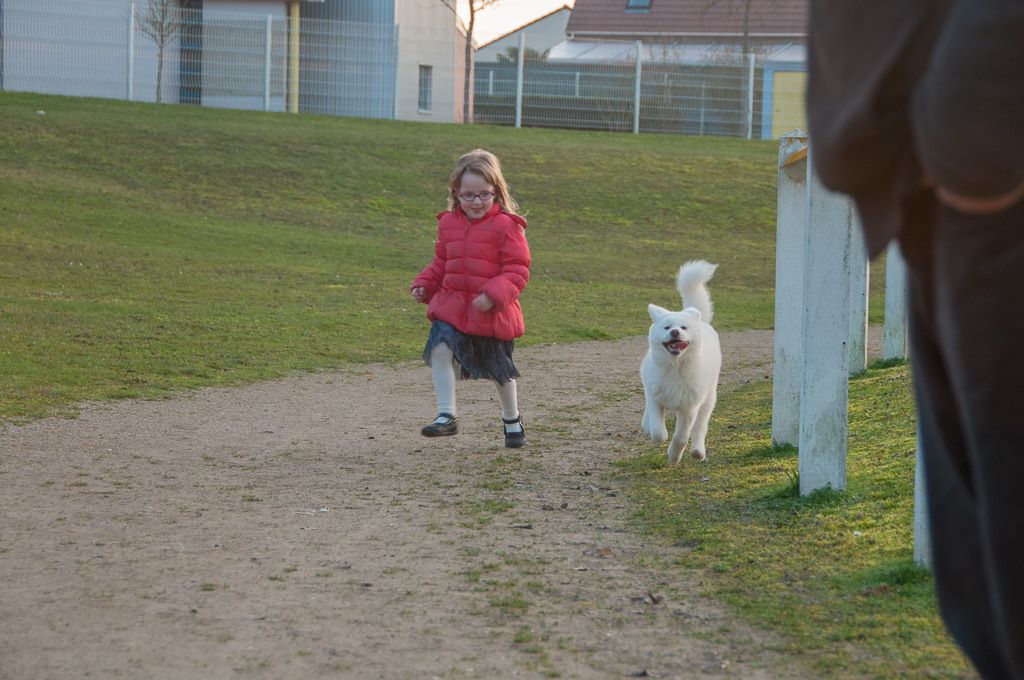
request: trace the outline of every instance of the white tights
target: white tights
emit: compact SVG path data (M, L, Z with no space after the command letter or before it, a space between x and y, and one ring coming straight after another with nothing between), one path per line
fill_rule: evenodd
M431 362L432 376L439 413L446 413L456 416L455 374L454 357L451 349L444 343L440 343L431 350ZM495 383L500 404L502 419L511 420L520 417L517 402L517 386L514 379L503 385Z

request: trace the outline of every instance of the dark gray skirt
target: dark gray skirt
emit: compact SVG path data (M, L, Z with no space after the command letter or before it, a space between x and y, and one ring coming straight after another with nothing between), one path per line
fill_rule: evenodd
M427 365L431 365L431 352L437 345L444 343L452 350L454 357L460 368L458 377L462 379L486 379L493 380L503 385L521 376L513 361L514 341L466 334L462 333L446 322L434 320L423 353L423 358Z

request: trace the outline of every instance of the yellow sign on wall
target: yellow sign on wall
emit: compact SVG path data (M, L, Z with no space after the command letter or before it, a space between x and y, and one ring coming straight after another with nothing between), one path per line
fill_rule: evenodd
M786 131L796 128L807 128L806 121L804 97L806 85L806 72L800 71L774 71L772 82L772 107L771 132L772 138L777 139Z

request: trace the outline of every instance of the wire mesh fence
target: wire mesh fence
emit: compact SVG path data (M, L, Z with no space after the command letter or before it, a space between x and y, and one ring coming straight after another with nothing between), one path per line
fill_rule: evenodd
M271 111L302 111L333 115L395 118L400 28L392 23L366 23L307 17L295 23L285 15L286 3L261 5L267 14L211 11L198 0L0 0L0 89ZM520 83L519 64L513 60L475 63L475 121L511 125L677 134L775 138L788 129L803 126L803 63L721 54L705 59L671 59L672 50L622 43L607 60L525 58ZM412 28L406 40L417 39Z
M394 107L398 29L391 25L348 22L314 19L302 19L301 26L300 110L324 114L381 118L394 118Z
M294 26L284 14L283 2L276 13L262 14L210 11L176 0L0 0L0 89L157 102L200 104L206 106L277 111L297 110L328 114L391 118L394 114L397 27L390 24L371 24L304 18Z
M3 39L0 57L4 89L82 96L123 97L127 90L127 53L128 35L123 3L98 3L87 12L84 7L70 14L66 5L48 0L3 0Z
M514 125L518 119L523 126L764 138L777 137L782 131L803 125L803 64L772 64L752 59L722 60L708 63L640 62L635 60L615 62L561 61L529 58L523 59L521 99L517 99L519 68L515 61L478 62L475 67L475 122Z

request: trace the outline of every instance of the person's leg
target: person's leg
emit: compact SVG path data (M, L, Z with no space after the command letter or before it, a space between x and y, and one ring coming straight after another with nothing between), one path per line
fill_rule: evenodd
M455 383L456 379L453 361L453 353L446 343L440 343L431 350L431 370L438 410L438 413L446 413L456 417L456 398Z
M435 346L430 353L431 370L438 410L438 416L434 421L421 429L422 435L430 437L452 435L458 432L455 387L455 375L452 350L443 342Z
M977 217L940 209L935 244L935 336L942 352L957 413L942 415L961 422L962 440L945 440L960 450L955 453L961 467L968 469L967 489L973 496L980 549L970 551L981 564L977 578L984 580L994 636L993 643L1000 646L1004 668L990 675L979 667L985 677L1024 677L1024 542L1024 418L1020 415L1024 400L1024 365L1019 348L1024 341L1024 201L998 215Z
M496 385L501 411L502 419L506 421L515 421L519 419L519 412L517 400L517 381L513 379L503 385L498 383ZM522 431L521 423L518 423L506 425L506 431Z
M934 322L930 284L925 277L913 276L910 287L910 352L926 484L936 594L944 621L951 634L984 677L1004 677L1005 671L997 645L981 553L978 512L954 395L936 336L939 331Z
M526 442L525 432L520 417L517 401L517 384L514 379L504 384L496 383L497 391L501 408L506 447L513 448L522 447Z

